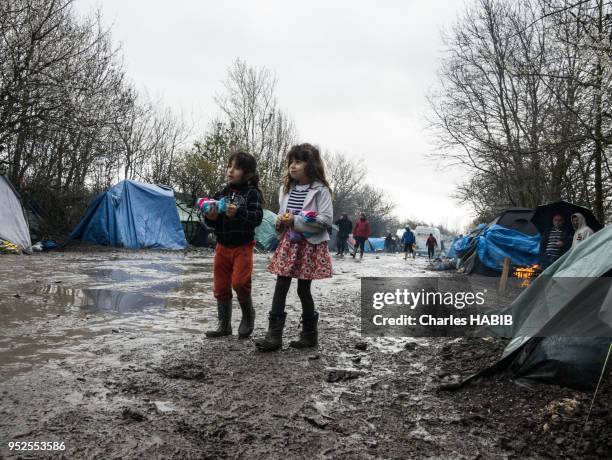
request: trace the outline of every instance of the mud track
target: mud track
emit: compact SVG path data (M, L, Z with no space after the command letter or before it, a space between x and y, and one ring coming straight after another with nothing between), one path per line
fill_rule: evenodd
M266 354L255 351L252 340L239 341L236 336L207 341L202 332L214 322L215 306L211 290L211 253L203 251L181 253L80 250L23 257L1 256L0 276L0 458L525 458L610 458L612 440L609 384L603 386L586 427L585 420L592 395L551 386L521 387L502 375L451 393L437 390L440 383L467 375L495 361L503 348L502 341L478 339L361 339L359 331L359 276L435 276L422 260L404 262L399 255L368 256L360 264L350 259L334 262L335 278L313 283L313 294L321 315L319 350L301 351L286 348L289 339L297 335L300 306L294 287L289 298L285 348L281 352ZM258 313L255 336L263 335L275 277L265 272L268 255L257 255L254 279L255 306ZM8 442L49 441L65 442L64 452L17 452L8 448ZM239 320L239 310L235 307L234 330Z

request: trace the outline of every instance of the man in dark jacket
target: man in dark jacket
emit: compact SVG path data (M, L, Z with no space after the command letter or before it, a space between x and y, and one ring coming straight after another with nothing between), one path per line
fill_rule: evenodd
M352 222L348 218L347 214L343 213L340 219L339 219L334 223L338 226L337 241L337 255L343 257L344 253L348 251L348 243L347 245L348 238L352 230L353 226Z
M434 234L430 233L429 236L426 241L426 245L428 252L428 258L431 259L434 257L435 253L435 248L439 247L438 246L438 243L436 239L433 235Z
M545 269L553 263L565 253L568 251L572 243L572 233L568 228L564 227L564 217L558 213L557 215L553 216L551 228L544 232L540 244L540 261L542 269Z

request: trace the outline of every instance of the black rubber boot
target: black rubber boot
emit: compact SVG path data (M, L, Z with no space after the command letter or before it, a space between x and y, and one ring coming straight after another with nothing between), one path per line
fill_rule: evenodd
M285 325L286 313L284 312L281 314L277 314L269 313L269 326L265 338L256 340L254 345L261 351L274 351L280 349L282 346L282 338L284 326Z
M238 337L241 339L248 338L252 334L254 327L255 315L255 311L253 307L252 299L250 296L248 299L240 301L239 302L242 313L242 318L239 326L238 333Z
M205 334L207 337L212 338L225 336L232 335L232 331L231 322L232 311L231 302L228 304L217 304L218 318L218 324L217 329L213 330L206 331Z
M318 329L317 327L319 315L316 311L313 316L309 317L305 317L302 314L302 329L299 340L290 342L289 346L297 349L315 347L318 345Z

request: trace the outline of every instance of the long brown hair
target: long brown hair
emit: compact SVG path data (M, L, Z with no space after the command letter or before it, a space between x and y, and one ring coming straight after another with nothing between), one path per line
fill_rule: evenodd
M319 181L329 189L331 190L325 175L325 171L319 150L314 146L308 143L293 145L286 155L286 170L284 178L284 189L285 193L289 193L292 183L295 182L291 177L289 173L289 166L293 160L298 160L306 163L305 173L311 181Z
M253 154L240 150L239 150L230 153L227 163L228 167L235 163L236 168L241 169L243 172L242 183L253 186L260 194L260 198L263 202L264 197L259 185L259 174L257 171L257 161Z

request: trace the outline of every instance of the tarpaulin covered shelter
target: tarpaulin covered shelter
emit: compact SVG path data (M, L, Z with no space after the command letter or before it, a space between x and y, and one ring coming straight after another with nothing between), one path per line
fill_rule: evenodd
M489 375L507 369L513 377L539 380L563 386L586 390L593 389L599 379L612 339L612 238L612 226L608 226L565 254L542 273L513 303L504 314L511 314L513 318L513 338L504 351L501 360L489 368L468 378L466 382L474 378Z
M529 236L515 230L508 229L499 225L493 225L485 229L482 234L474 238L472 242L472 247L461 260L461 266L467 274L475 273L492 276L496 276L501 273L505 259L509 257L513 266L527 267L539 263L540 235Z
M5 175L0 174L0 244L4 249L0 248L0 252L5 251L19 253L24 252L31 253L31 242L30 235L25 213L18 193Z
M487 228L486 224L481 223L477 227L473 229L465 236L456 238L453 242L451 249L456 257L462 258L466 253L472 246L472 242L474 238L481 234Z
M489 276L498 276L501 272L505 258L510 258L512 265L525 267L539 263L539 253L540 235L531 221L533 210L522 208L514 208L503 212L489 224L476 230L474 236L470 235L459 240L454 243L454 248L461 258L457 267L467 274L474 273Z
M71 238L84 240L95 244L131 248L183 249L188 245L179 217L173 190L165 187L129 180L123 180L99 195L91 202L82 220L72 233Z

